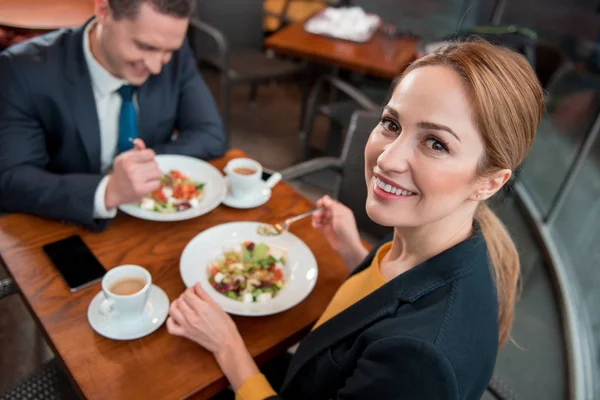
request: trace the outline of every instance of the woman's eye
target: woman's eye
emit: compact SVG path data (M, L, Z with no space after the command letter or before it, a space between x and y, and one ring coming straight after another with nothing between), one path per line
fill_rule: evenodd
M397 124L390 120L384 118L383 120L382 118L381 124L384 128L385 129L392 132L398 132L399 130L399 128Z
M447 146L442 141L435 139L427 139L426 142L427 147L432 150L442 152L447 152L448 150Z

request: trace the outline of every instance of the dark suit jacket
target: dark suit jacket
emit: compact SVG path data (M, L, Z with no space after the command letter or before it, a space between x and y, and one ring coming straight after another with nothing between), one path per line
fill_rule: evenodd
M404 273L314 330L304 339L293 357L280 393L284 399L375 399L431 400L450 399L480 399L492 375L498 348L498 323L496 291L488 262L486 245L481 234L477 232L474 236ZM370 265L375 254L375 248L354 273L359 272Z
M102 229L106 222L93 219L94 193L101 179L101 150L99 125L91 81L83 51L83 38L85 25L74 29L60 30L9 48L0 54L0 212L22 212L79 223L91 229ZM138 91L139 119L139 136L158 153L182 154L205 159L221 156L225 150L225 138L219 113L209 90L197 71L194 58L186 41L182 48L174 53L171 61L165 65L159 75L151 76ZM170 141L174 129L180 133L176 141Z

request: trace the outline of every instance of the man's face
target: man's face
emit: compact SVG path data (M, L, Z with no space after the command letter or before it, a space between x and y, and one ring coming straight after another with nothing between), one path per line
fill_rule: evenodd
M98 0L96 7L98 42L104 66L116 77L127 80L131 84L137 86L142 85L151 74L159 74L163 65L169 62L173 52L182 46L188 27L189 19L175 17L157 12L149 3L142 3L136 17L132 19L126 17L116 20L107 0Z

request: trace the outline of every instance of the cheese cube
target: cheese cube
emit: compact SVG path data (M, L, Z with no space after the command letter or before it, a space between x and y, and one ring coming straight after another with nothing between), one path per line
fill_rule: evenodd
M225 275L220 272L218 272L214 277L215 282L219 284L222 282L225 276Z
M252 303L253 301L253 297L251 293L244 293L243 298L243 303Z
M268 292L266 293L262 293L257 296L257 302L259 303L263 303L271 299L272 298L272 294Z
M153 210L154 210L155 205L155 201L152 199L148 198L144 198L142 199L141 208L143 209L152 211Z

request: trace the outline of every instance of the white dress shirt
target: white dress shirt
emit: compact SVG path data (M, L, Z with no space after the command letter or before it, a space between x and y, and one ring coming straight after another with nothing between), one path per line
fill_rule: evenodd
M90 32L96 21L92 21L86 28L84 34L83 46L84 54L91 80L96 107L99 125L101 149L101 168L103 173L109 173L115 156L119 133L119 119L122 99L117 91L121 86L130 84L126 81L114 76L103 67L93 56L90 49ZM105 175L95 192L94 209L94 218L103 219L114 218L117 212L117 208L107 209L105 203L105 196L109 175ZM134 104L137 109L137 99L134 94Z

